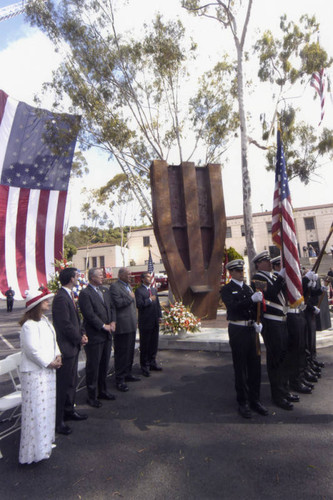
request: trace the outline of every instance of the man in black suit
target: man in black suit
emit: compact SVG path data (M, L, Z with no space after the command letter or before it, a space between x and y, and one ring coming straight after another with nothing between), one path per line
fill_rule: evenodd
M83 325L89 341L85 348L86 356L86 383L88 396L87 403L93 407L98 408L103 405L98 399L115 400L115 396L107 391L107 378L112 345L112 332L114 332L116 323L116 312L110 296L109 290L105 287L101 287L103 280L103 270L96 268L91 268L88 273L89 284L85 289L80 292L79 299L80 310L84 318Z
M114 342L115 376L116 386L119 391L124 392L128 392L128 385L124 382L133 382L141 380L132 374L132 368L134 356L136 329L136 315L135 296L129 283L130 273L128 269L124 268L120 268L118 272L118 281L114 283L110 286L111 297L116 308L117 319L116 328L114 335Z
M161 371L162 369L156 362L156 357L158 348L159 332L159 321L161 317L161 309L156 288L151 288L151 274L148 272L144 272L141 276L142 285L135 290L136 305L138 309L138 323L140 335L140 364L143 375L149 378L150 374L149 370Z
M79 413L75 409L75 398L77 382L77 373L79 352L81 346L87 343L88 339L82 332L79 315L76 306L72 289L77 284L78 274L76 268L64 268L59 275L59 279L62 286L54 298L52 306L52 315L58 343L62 356L62 366L56 371L56 432L62 434L68 435L72 432L71 428L64 423L64 420L85 420L88 416Z

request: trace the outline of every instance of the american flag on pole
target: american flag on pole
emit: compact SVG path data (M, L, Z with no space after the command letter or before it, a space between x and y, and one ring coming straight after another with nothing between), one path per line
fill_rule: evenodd
M318 72L314 72L312 75L310 85L316 90L318 94L320 99L321 111L321 117L318 126L320 126L323 120L325 112L324 107L325 103L326 85L326 77L324 68L323 68Z
M154 288L156 287L156 284L154 272L154 267L152 257L150 249L149 252L148 265L147 272L151 274L152 279L151 280L151 287Z
M304 302L302 287L302 280L301 276L296 234L286 168L283 146L280 131L278 131L277 138L277 151L276 162L275 185L272 218L272 237L273 243L281 249L283 261L283 266L286 270L286 283L289 305L292 307L297 307Z
M3 295L10 285L14 289L17 299L24 298L26 289L37 288L42 284L46 285L50 274L54 271L53 264L56 259L62 259L63 243L63 229L68 185L76 139L72 137L70 141L63 141L62 146L56 148L50 140L57 134L65 135L66 131L70 131L71 124L77 123L77 116L55 114L45 110L39 110L9 97L6 93L0 90L0 290Z

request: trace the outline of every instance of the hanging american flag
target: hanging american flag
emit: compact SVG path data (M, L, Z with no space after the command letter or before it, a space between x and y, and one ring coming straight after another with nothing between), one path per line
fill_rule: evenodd
M154 288L156 287L156 284L154 272L154 266L152 258L151 251L149 250L148 266L147 271L148 272L151 274L151 287Z
M69 131L71 124L77 124L78 117L51 113L45 110L39 110L9 97L6 93L0 90L0 290L3 294L9 286L13 288L18 299L24 298L26 289L38 288L42 284L46 285L50 274L54 272L53 261L62 258L63 242L63 228L68 185L76 139L72 137L70 141L66 140L56 148L52 140L56 134L64 134Z
M321 117L318 126L320 126L324 117L325 112L324 109L325 102L326 86L326 77L324 68L323 68L318 72L314 72L312 75L310 85L315 88L318 94L320 99L321 111Z
M283 264L286 270L286 283L289 305L292 307L297 307L304 301L303 296L299 257L297 247L297 241L291 201L286 168L283 146L280 134L278 130L277 139L277 151L276 162L275 185L272 218L272 235L273 243L281 249Z

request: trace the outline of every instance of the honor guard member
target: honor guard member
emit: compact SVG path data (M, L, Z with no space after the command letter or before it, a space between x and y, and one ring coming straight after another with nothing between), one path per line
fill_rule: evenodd
M230 348L231 346L235 378L235 386L240 415L245 418L252 418L251 409L256 412L264 416L268 414L268 410L260 403L261 363L261 358L257 348L257 334L261 332L262 325L255 322L257 306L257 303L262 301L262 293L258 292L254 293L252 289L244 283L244 261L240 259L229 261L226 267L231 276L231 281L221 288L221 297L227 309L228 329Z
M317 370L317 377L320 376L320 369L324 364L316 360L316 316L320 314L320 310L318 306L319 298L323 292L328 289L325 287L321 287L320 280L315 272L309 270L304 276L302 280L303 294L306 302L305 317L307 325L307 343L306 347L308 351L308 368L310 371L310 376L307 375L310 382L318 382L314 378L315 374L311 373L315 367Z
M276 406L286 410L292 410L293 406L292 402L293 396L287 391L288 383L287 352L288 348L288 335L286 319L287 306L285 298L283 293L285 269L281 269L277 275L272 273L272 266L268 251L263 251L254 257L253 262L256 268L256 272L252 279L252 286L255 290L255 280L266 282L266 289L264 290L265 308L263 315L263 327L262 334L264 339L266 350L266 354L267 370L271 388L272 399Z
M297 392L305 394L311 394L312 389L302 382L302 375L306 365L306 352L305 348L306 328L306 323L304 313L300 307L294 308L288 306L287 313L288 346L287 358L287 362L289 378L289 387ZM274 274L278 277L281 270L281 255L271 259ZM294 402L298 402L299 398L298 394L290 394L287 400Z

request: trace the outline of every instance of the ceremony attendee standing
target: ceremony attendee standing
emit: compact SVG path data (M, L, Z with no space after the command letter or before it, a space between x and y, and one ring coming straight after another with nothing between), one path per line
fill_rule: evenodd
M152 277L149 271L141 274L141 280L142 284L135 290L136 305L138 309L138 323L140 338L140 364L143 375L149 378L150 374L149 370L162 371L161 367L157 365L156 358L158 349L159 331L159 321L162 316L161 309L156 288L151 287L151 281Z
M85 347L86 357L86 384L88 397L87 402L92 407L98 408L103 405L98 399L115 400L115 396L107 390L107 378L112 346L112 334L115 330L116 314L115 308L111 299L109 289L105 287L101 286L103 281L103 273L102 269L96 268L90 268L88 274L89 285L80 292L79 299L80 310L83 316L83 326L88 338L88 342Z
M15 293L13 289L10 286L9 288L5 293L7 305L7 312L11 312L13 308L14 301L14 297Z
M227 309L228 330L230 347L232 351L232 355L235 377L235 386L239 412L242 417L247 418L252 418L251 409L256 412L264 416L268 415L268 410L261 404L260 399L261 369L261 359L258 335L261 331L262 327L262 323L256 323L257 303L262 302L262 292L253 292L252 288L244 283L244 261L240 259L236 259L229 262L226 267L231 276L230 282L221 288L221 298Z
M54 298L52 308L52 314L53 322L56 332L58 344L62 354L63 365L57 372L57 396L56 419L56 432L62 434L67 435L71 433L72 429L63 422L66 420L74 420L78 421L87 419L87 415L79 413L75 408L75 400L77 380L78 359L81 345L85 345L89 339L82 332L78 311L74 300L73 287L77 284L78 274L76 268L69 267L62 270L59 275L59 279L62 286L59 290Z
M134 356L136 329L137 324L136 315L135 296L129 283L130 275L130 271L126 268L120 268L118 272L118 281L114 283L110 286L111 297L116 308L116 315L117 319L114 337L115 380L117 389L122 392L128 392L128 387L126 382L133 382L141 380L132 374L132 368Z
M22 355L20 364L22 399L22 413L21 434L19 456L19 462L30 464L50 457L55 436L56 381L56 370L61 367L61 357L60 350L57 344L55 332L52 325L44 314L49 308L49 299L55 295L45 288L41 290L32 290L27 293L25 313L19 323L21 327L20 338Z
M267 370L271 388L272 399L276 406L286 410L292 410L293 406L292 402L294 396L288 392L288 369L287 365L288 335L286 319L287 305L283 290L285 283L285 269L281 269L277 276L272 273L272 266L268 251L263 251L254 257L253 262L256 267L256 272L252 279L252 286L254 289L256 280L266 282L266 288L263 292L265 301L265 310L263 314L263 329L262 334L264 339L266 350Z

